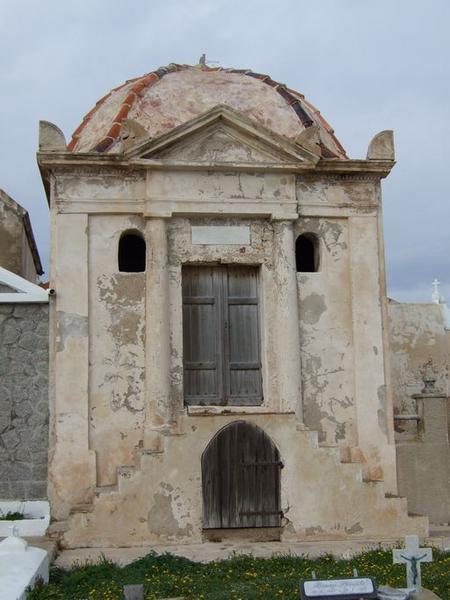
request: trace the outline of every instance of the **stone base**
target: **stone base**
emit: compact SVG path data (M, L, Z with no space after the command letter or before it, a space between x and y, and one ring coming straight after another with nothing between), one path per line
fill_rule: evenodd
M246 542L250 543L259 542L273 542L280 541L281 539L282 528L276 527L264 527L262 528L247 528L225 529L207 529L203 530L203 536L205 541L212 542L238 542Z
M143 452L134 467L118 468L118 486L105 489L98 488L92 505L75 507L68 521L68 529L62 533L62 545L67 548L88 547L121 547L157 544L194 544L203 542L201 459L203 451L216 432L236 418L232 414L207 417L185 417L181 434L164 436L164 450L156 453ZM281 476L281 507L284 514L281 541L400 539L406 534L428 535L428 519L408 516L406 502L403 498L385 498L383 482L363 482L360 463L341 463L339 448L319 448L316 432L297 429L294 414L278 415L248 415L247 419L262 428L272 439L279 450L284 465Z

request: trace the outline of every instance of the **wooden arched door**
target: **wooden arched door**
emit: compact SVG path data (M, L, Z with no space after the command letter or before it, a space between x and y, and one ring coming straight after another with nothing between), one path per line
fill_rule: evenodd
M280 527L281 523L280 494L280 472L282 467L279 452L272 440L263 430L251 423L244 421L236 421L222 428L209 443L202 456L203 523L205 529L230 528Z

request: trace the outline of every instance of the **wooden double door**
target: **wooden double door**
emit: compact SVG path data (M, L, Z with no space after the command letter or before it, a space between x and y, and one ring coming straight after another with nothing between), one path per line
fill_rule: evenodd
M244 421L235 421L220 430L208 445L202 456L203 525L205 529L247 528L264 527L280 527L282 515L280 507L280 485L282 464L278 450L270 438L263 430L252 423Z
M260 350L260 308L258 282L258 268L246 266L222 265L218 266L184 266L182 273L183 307L183 353L184 375L184 396L186 404L258 405L263 401Z

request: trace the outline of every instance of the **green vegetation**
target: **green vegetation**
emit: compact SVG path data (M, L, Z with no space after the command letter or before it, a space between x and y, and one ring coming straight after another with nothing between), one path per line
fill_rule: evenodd
M259 559L248 556L236 556L226 560L204 564L197 563L167 554L159 556L151 554L125 567L120 567L106 560L93 564L80 566L69 571L53 569L49 585L41 586L29 593L28 600L52 600L56 599L73 600L123 600L122 585L144 583L145 599L150 600L180 596L190 600L264 600L281 598L293 600L299 597L299 583L301 579L310 578L312 569L318 578L350 577L356 567L360 576L372 576L377 583L400 587L405 586L405 566L392 564L392 552L384 550L373 550L355 557L350 560L336 560L329 554L313 560L307 557L279 556L268 559ZM450 554L433 550L434 562L422 565L423 585L436 593L444 600L450 600Z
M9 511L5 514L3 514L0 510L0 520L14 521L15 520L22 520L26 517L22 514L24 513L17 512L13 512Z

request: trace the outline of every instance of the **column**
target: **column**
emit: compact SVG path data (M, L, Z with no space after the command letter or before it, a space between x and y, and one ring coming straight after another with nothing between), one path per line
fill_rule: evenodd
M276 288L276 326L274 330L276 337L276 352L279 404L279 410L284 411L294 411L299 421L303 424L303 409L301 385L301 368L298 300L295 255L295 243L292 221L275 221L274 226L274 284Z
M166 222L164 218L148 218L146 225L147 258L146 281L146 340L145 344L146 358L146 422L144 432L144 447L158 449L159 432L166 430L170 427L170 339L169 313L169 273Z

